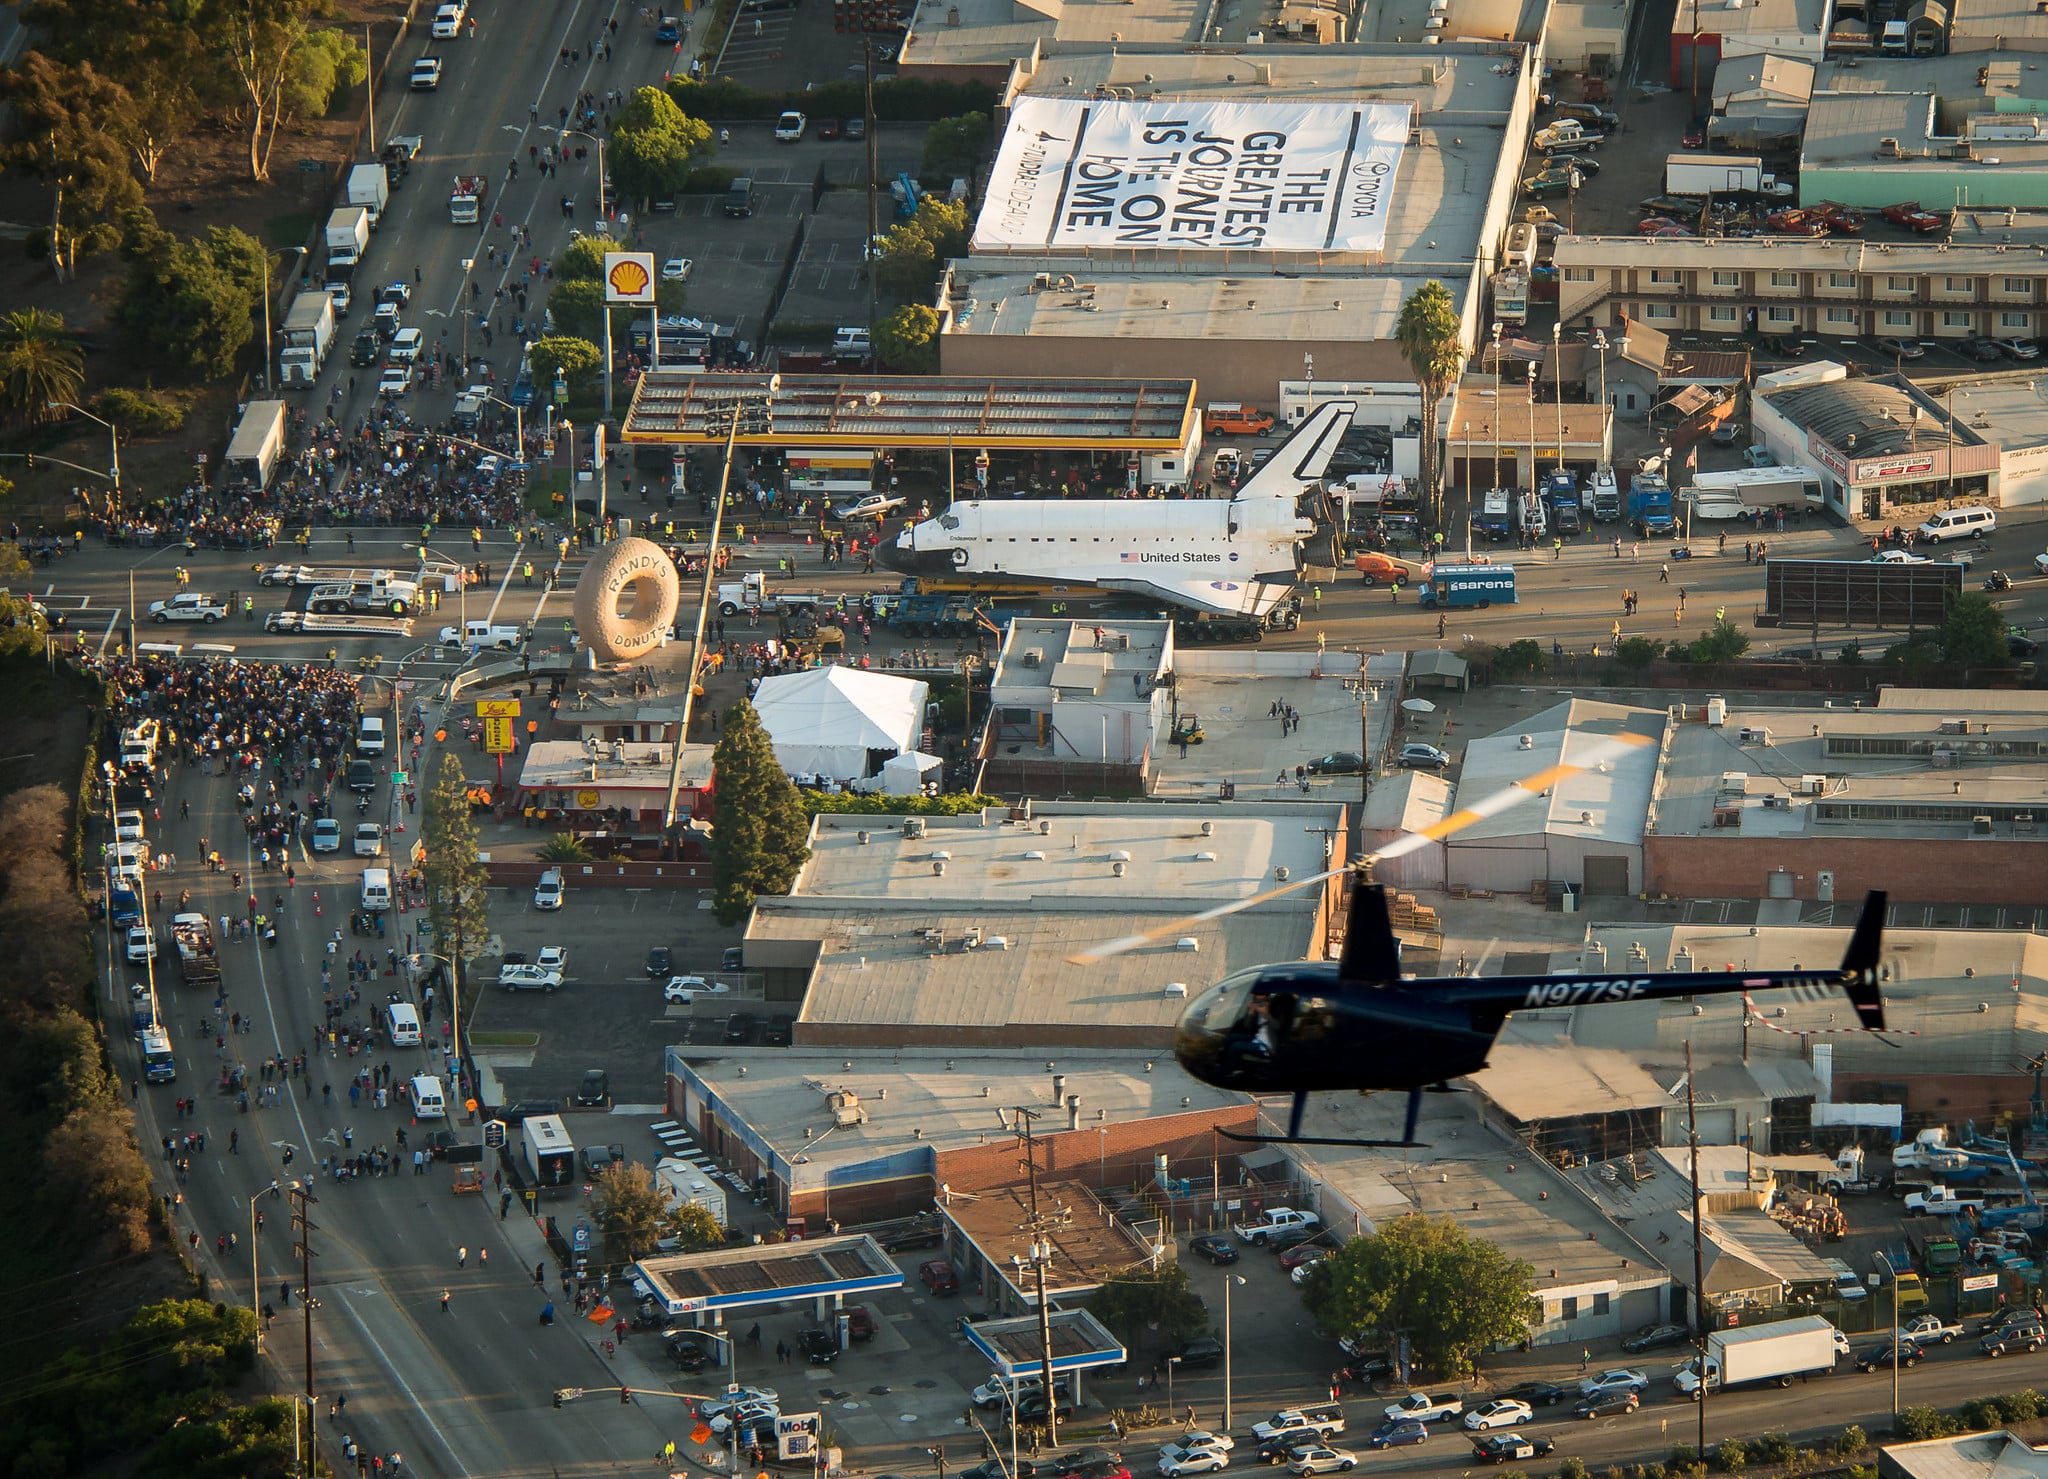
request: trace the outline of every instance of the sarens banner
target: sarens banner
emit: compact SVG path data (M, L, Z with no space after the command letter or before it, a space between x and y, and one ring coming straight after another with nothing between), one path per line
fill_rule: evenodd
M1013 109L973 237L974 250L1138 248L1296 252L1375 251L1384 245L1391 190L1410 124L1410 106L1390 103L1226 102L1078 100L1023 97Z

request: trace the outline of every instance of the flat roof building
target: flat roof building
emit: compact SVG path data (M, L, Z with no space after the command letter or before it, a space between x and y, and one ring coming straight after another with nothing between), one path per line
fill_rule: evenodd
M993 1194L1023 1182L1017 1139L1001 1116L1024 1104L1043 1111L1034 1131L1040 1175L1101 1190L1127 1186L1150 1176L1156 1155L1199 1159L1206 1177L1214 1155L1232 1159L1218 1130L1246 1133L1257 1122L1250 1099L1202 1084L1183 1073L1169 1055L1060 1052L1056 1055L976 1052L968 1049L869 1051L738 1050L725 1055L672 1047L666 1055L667 1104L709 1153L732 1160L743 1182L759 1185L777 1208L826 1228L930 1210L947 1185L962 1196Z
M1519 44L1447 41L1422 58L1411 45L1204 45L1126 40L1113 45L1024 57L1004 87L1008 129L967 259L953 264L942 297L941 362L948 374L1045 372L1072 363L1078 341L1106 374L1147 378L1202 365L1202 396L1264 402L1303 379L1303 354L1313 355L1316 394L1359 396L1364 420L1399 427L1419 408L1392 330L1402 302L1427 280L1442 281L1476 332L1482 281L1504 231L1533 107ZM1157 110L1194 117L1206 137L1227 125L1256 143L1233 154L1229 222L1192 176L1165 187L1146 171L1110 170L1108 161L1132 157L1117 140ZM1054 133L1075 159L1048 169L1038 139ZM1070 106L1086 108L1085 125L1038 126ZM1338 180L1370 181L1366 195L1338 203Z
M1039 790L1142 791L1147 786L1154 750L1167 742L1174 695L1162 681L1176 661L1172 621L1075 621L1019 617L1005 633L990 685L991 716L982 753L991 787L1004 794L1027 794Z
M1886 888L1893 899L2030 907L2043 901L2048 853L2048 713L1977 710L1972 693L1952 693L1947 708L1851 710L1819 706L1730 708L1723 723L1703 723L1694 712L1670 729L1644 836L1646 887L1679 898L1777 897L1851 903L1873 888Z
M1190 997L1230 972L1255 963L1325 957L1340 879L1289 893L1253 909L1181 929L1155 943L1082 967L1070 958L1085 948L1341 864L1349 814L1342 801L1311 799L1214 804L1040 804L957 817L896 818L825 814L814 820L808 859L788 897L758 900L745 937L748 968L765 971L770 997L803 1001L792 1032L799 1047L1124 1047L1160 1051Z

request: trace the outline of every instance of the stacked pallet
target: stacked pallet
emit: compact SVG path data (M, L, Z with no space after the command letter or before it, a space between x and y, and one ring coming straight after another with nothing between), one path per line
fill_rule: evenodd
M1390 919L1395 930L1438 936L1441 932L1439 916L1433 907L1418 903L1414 895L1409 893L1395 893L1390 900Z

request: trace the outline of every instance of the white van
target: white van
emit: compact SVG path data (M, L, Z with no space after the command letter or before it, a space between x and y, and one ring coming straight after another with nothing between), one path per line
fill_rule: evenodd
M379 912L389 910L392 906L390 871L384 868L365 868L362 874L360 896L360 905L363 910Z
M384 1012L389 1043L395 1047L408 1047L420 1045L422 1035L420 1019L416 1009L407 1002L392 1002L385 1005Z
M385 732L383 719L379 716L365 715L359 719L356 748L358 754L367 756L382 755L385 748Z
M442 1083L438 1076L423 1074L414 1076L409 1082L409 1095L415 1117L422 1119L445 1118L447 1113Z
M1974 506L1945 510L1934 515L1918 526L1917 535L1921 541L1932 544L1960 538L1980 539L1994 532L1996 525L1995 513L1989 507Z

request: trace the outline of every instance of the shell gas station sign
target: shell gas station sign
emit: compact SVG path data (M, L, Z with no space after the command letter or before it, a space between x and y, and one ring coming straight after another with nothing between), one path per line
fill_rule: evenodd
M651 307L655 306L657 281L653 254L640 252L609 252L604 257L604 278L607 302L611 304Z

